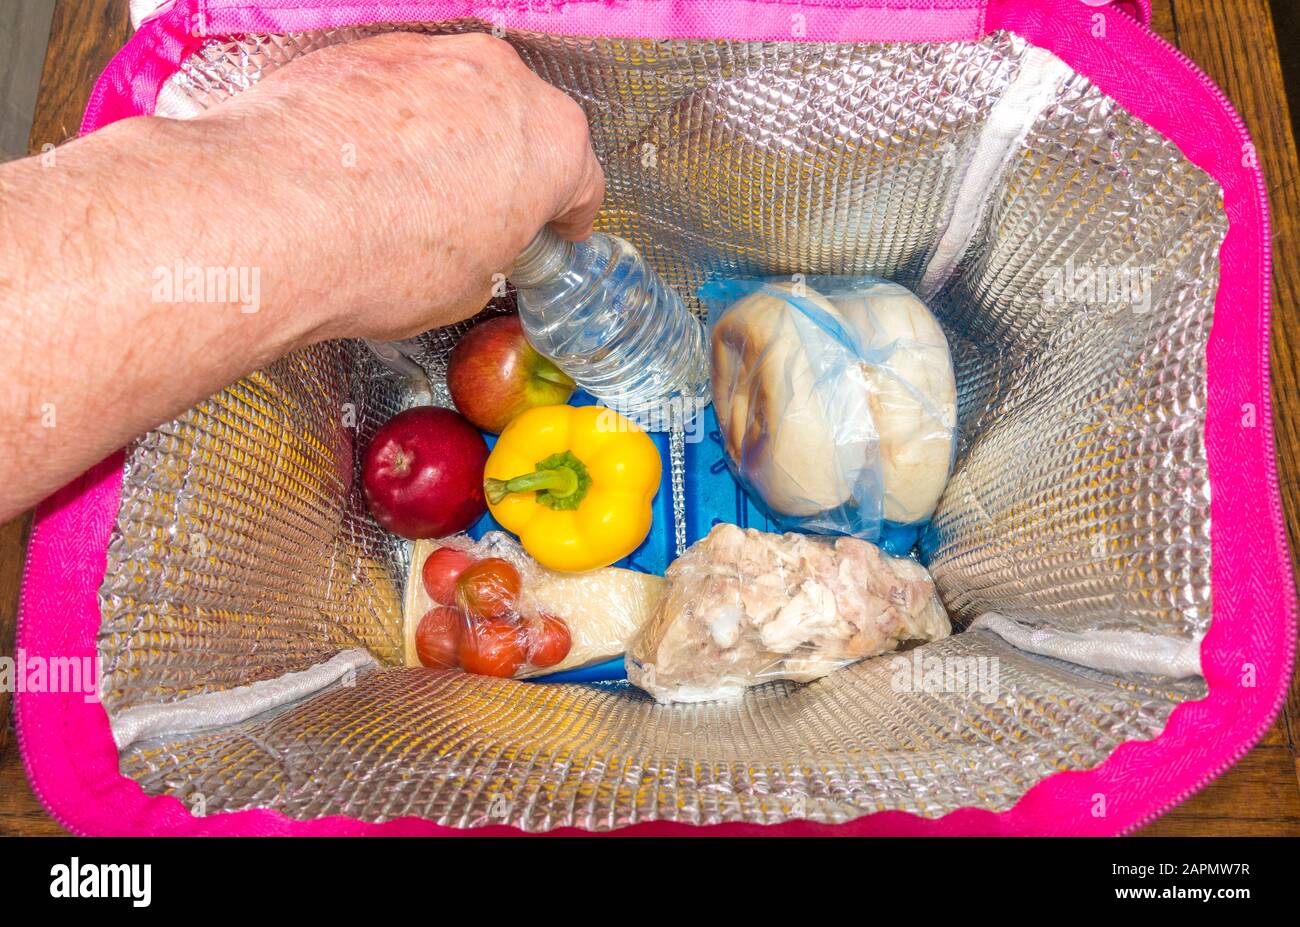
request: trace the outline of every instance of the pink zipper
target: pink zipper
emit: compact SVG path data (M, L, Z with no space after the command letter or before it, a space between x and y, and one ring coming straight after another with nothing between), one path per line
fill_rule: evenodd
M86 832L72 825L55 807L48 798L39 777L35 775L29 760L31 754L28 749L25 726L21 721L17 708L16 700L11 700L11 709L19 752L30 789L44 808L47 814L66 831L78 836L88 836ZM25 557L22 579L20 583L20 603L29 601L29 586L31 578L30 559ZM28 541L29 548L35 545L42 526L41 511L47 503L41 503L33 517L33 525ZM20 606L15 625L15 650L22 639L25 622L25 611Z
M1271 719L1249 738L1248 745L1240 748L1225 762L1205 777L1195 786L1184 791L1157 810L1133 825L1122 830L1121 834L1132 833L1146 826L1203 789L1229 769L1254 748L1275 723L1290 690L1288 686L1282 688L1271 710ZM1207 73L1188 55L1149 26L1145 30L1148 39L1157 43L1190 69L1197 79L1210 90L1230 115L1237 128L1239 142L1254 147L1247 125L1227 95ZM1271 331L1271 284L1272 250L1271 221L1267 190L1262 168L1253 170L1263 227L1263 322L1266 333ZM1281 517L1276 450L1265 462L1272 492L1269 499L1281 551L1288 551L1289 547L1285 534L1285 519ZM1275 449L1272 417L1271 413L1263 424L1267 445ZM1299 636L1296 623L1289 624L1289 649L1294 654ZM1264 365L1269 366L1268 347L1270 339L1266 337Z

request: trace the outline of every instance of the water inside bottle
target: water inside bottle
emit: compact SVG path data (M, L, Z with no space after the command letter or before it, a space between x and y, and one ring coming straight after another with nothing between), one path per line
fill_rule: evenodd
M522 325L532 344L599 400L654 432L686 425L708 401L708 379L703 327L675 292L624 239L599 233L577 245L554 238L547 246L564 252L548 254L549 270L536 274L520 271L519 304Z

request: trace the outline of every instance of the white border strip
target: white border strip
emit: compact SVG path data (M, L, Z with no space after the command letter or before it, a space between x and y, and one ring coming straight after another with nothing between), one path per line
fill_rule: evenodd
M367 651L360 649L345 650L326 661L304 670L226 690L195 695L172 702L135 706L116 713L110 719L111 730L118 749L122 750L139 740L185 734L234 724L315 693L377 662Z
M991 631L1018 649L1115 674L1140 673L1176 678L1202 677L1200 658L1201 634L1188 639L1131 631L1096 630L1080 632L1066 632L1044 627L1025 625L1001 614L989 612L980 616L971 624L971 629L985 629Z
M132 28L138 30L142 22L155 16L172 5L173 0L129 0L129 14Z
M1015 152L1019 150L1030 129L1046 107L1055 99L1062 85L1073 73L1069 66L1043 48L1029 47L1018 74L992 109L958 182L958 191L949 221L922 278L917 291L924 301L931 299L948 280L968 248L988 208L989 200Z

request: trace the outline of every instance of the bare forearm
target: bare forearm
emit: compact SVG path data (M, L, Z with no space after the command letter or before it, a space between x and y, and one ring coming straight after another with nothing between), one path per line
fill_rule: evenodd
M0 259L0 330L8 371L0 383L0 520L17 513L131 439L281 353L307 341L322 320L314 314L321 302L307 299L284 245L292 243L249 218L248 190L233 184L216 168L194 178L191 164L204 135L195 126L135 119L59 149L54 155L0 166L0 235L8 244ZM237 235L222 225L240 223Z
M22 510L130 440L298 345L335 337L399 338L469 316L484 305L493 283L540 227L551 220L561 234L581 238L589 229L604 188L579 107L530 73L508 45L484 36L437 37L393 34L321 50L269 76L261 84L190 122L142 118L117 123L44 156L0 166L0 334L5 368L0 388L0 521Z

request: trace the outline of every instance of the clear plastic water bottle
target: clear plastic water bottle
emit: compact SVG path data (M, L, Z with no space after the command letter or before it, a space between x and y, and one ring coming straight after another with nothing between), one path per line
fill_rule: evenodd
M591 395L653 432L687 424L710 400L703 327L675 292L645 261L631 244L618 237L598 232L580 244L567 241L545 228L518 258L509 279L517 288L520 320L529 341Z

